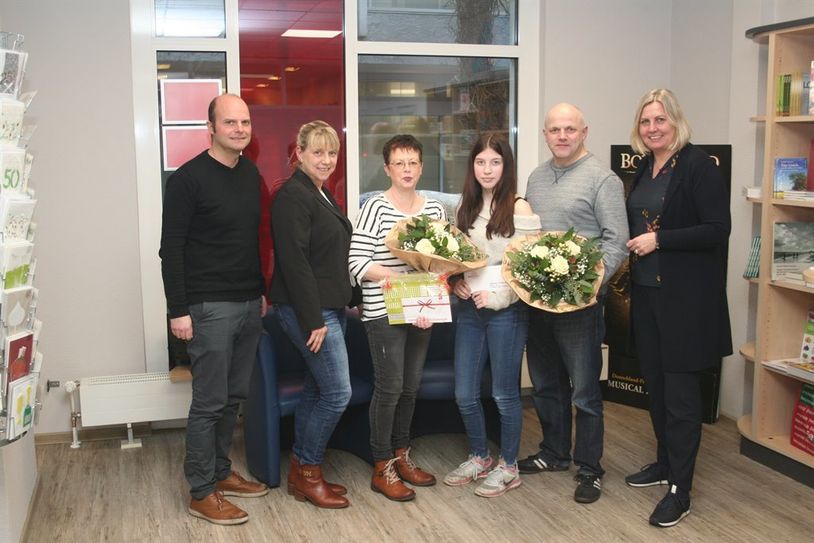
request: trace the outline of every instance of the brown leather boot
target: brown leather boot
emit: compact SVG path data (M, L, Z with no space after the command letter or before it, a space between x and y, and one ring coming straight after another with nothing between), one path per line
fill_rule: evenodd
M297 501L308 501L317 507L333 509L345 508L349 505L349 501L345 497L334 494L322 477L321 466L317 465L300 464L299 477L295 477L294 490L294 496Z
M193 516L204 519L212 523L220 525L234 525L244 523L248 521L248 513L239 508L224 498L222 493L216 490L200 500L192 499L189 506L188 511Z
M293 495L297 477L299 476L300 466L299 460L292 454L290 457L290 467L288 475L287 487L289 495ZM342 485L325 481L326 483L333 493L341 496L347 494L347 489Z
M409 501L415 499L415 491L404 485L398 476L394 467L396 458L389 460L375 462L374 467L374 471L371 483L371 489L382 494L390 500L399 501Z
M409 455L410 448L399 448L395 450L396 458L396 468L400 478L415 486L432 486L436 484L436 478L431 474L419 468L412 460Z

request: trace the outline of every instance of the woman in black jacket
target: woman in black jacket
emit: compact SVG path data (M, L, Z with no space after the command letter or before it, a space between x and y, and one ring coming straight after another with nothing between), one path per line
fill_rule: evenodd
M634 339L650 402L650 413L658 446L656 461L626 478L626 484L635 487L669 484L668 492L650 516L650 524L663 527L676 525L690 510L690 493L702 426L701 371L719 365L722 357L733 353L725 286L726 246L731 226L728 193L714 160L689 142L690 128L673 93L666 89L654 89L643 96L638 106L630 139L635 151L645 155L640 164L627 203L630 231L632 293L631 314Z
M351 301L352 291L347 262L352 226L324 185L336 168L340 141L335 130L322 120L302 125L297 138L297 169L276 196L272 209L272 231L275 253L275 270L269 295L283 330L302 354L308 367L302 396L295 413L295 434L287 489L300 501L307 500L319 507L340 508L349 506L344 486L324 482L321 471L326 445L351 397L348 358L344 337L346 323L345 308Z

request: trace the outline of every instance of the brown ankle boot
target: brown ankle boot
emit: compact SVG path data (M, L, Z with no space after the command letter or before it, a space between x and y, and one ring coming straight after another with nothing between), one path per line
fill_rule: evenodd
M412 460L409 455L410 448L400 448L395 450L396 458L396 467L399 477L410 484L417 486L432 486L436 484L436 478L431 474L419 468Z
M345 497L336 495L331 490L323 478L320 465L314 465L300 464L299 477L295 477L294 488L294 496L297 501L308 501L317 507L333 509L345 508L350 504Z
M298 459L292 454L290 457L290 467L288 475L287 489L289 495L293 495L296 483L296 479L299 475L301 467ZM332 483L325 481L333 493L341 496L347 494L347 489L343 485Z
M396 458L389 460L375 462L374 467L374 471L371 483L371 489L382 494L390 500L399 501L408 501L415 498L415 491L404 485L397 475L394 467Z

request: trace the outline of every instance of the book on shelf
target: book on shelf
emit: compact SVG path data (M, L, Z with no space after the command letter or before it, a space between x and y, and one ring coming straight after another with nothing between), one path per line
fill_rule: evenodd
M808 160L804 157L777 157L775 161L773 184L773 198L785 198L785 191L801 191L805 192L807 188L808 170Z
M812 362L812 357L814 354L814 310L809 310L807 313L807 319L804 328L803 338L801 348L800 360L803 362L808 363Z
M814 167L810 168L809 169L807 177L806 190L809 191L814 191ZM809 157L808 165L814 165L814 139L812 139L810 144Z
M808 115L814 115L814 85L811 85L811 82L814 81L814 60L812 60L810 65L809 80L809 90Z
M791 445L810 454L814 455L814 386L804 383L801 388L800 397L796 402L793 410L790 433L790 441Z
M765 361L761 364L778 372L812 383L814 383L814 362L805 362L797 358L790 358L786 359L780 359Z
M759 276L760 249L761 239L760 235L753 237L751 247L743 277L747 279L756 278Z
M810 73L803 73L802 78L802 93L800 101L799 115L809 115L810 111L811 81Z
M804 285L803 272L814 262L814 222L776 222L773 226L772 266L771 277L773 281L780 280Z

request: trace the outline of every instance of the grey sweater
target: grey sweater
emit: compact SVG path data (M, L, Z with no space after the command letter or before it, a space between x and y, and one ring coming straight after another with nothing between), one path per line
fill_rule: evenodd
M566 168L556 168L552 159L537 167L529 176L526 198L533 210L540 218L543 231L565 231L572 227L583 237L599 237L605 269L602 292L606 289L606 284L629 254L626 244L629 239L629 231L622 182L613 172L605 168L591 152Z

